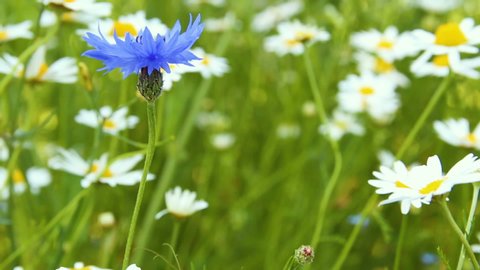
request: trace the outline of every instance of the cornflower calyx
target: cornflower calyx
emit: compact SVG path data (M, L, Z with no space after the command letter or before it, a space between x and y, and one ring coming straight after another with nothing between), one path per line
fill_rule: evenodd
M294 258L295 260L298 264L303 266L304 265L312 263L314 258L314 251L312 247L310 246L302 245L302 246L295 250Z
M161 93L163 84L162 73L155 68L149 75L147 67L143 67L140 72L137 83L137 88L141 95L149 102L155 101L159 97Z

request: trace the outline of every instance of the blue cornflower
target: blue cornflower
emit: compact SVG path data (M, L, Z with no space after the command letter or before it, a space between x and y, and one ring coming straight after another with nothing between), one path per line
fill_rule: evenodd
M86 51L83 55L103 61L105 66L100 69L109 72L116 68L121 68L124 78L133 73L146 75L150 76L155 71L158 73L162 69L169 73L170 71L169 64L180 64L191 65L190 61L200 59L188 50L199 37L203 30L204 25L200 21L201 17L199 14L193 22L190 14L190 20L185 32L181 33L181 26L178 20L173 27L165 36L157 35L154 37L147 27L142 30L137 37L133 37L130 33L126 33L125 40L121 40L114 32L114 44L109 43L99 30L100 36L89 32L82 38L88 43L96 49Z

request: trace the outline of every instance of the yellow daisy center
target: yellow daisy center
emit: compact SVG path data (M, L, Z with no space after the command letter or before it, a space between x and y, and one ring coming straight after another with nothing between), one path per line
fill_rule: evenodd
M74 13L72 12L65 12L61 14L61 20L65 22L71 22L73 21L73 17Z
M395 186L399 188L410 188L410 187L399 180L398 180L396 181L395 182Z
M206 66L210 64L210 59L209 58L205 56L201 61L202 64Z
M342 130L346 130L348 126L346 122L342 121L336 121L335 124L338 128Z
M295 33L295 40L302 43L310 41L313 37L313 34L308 32L299 32Z
M433 64L440 67L448 67L449 65L448 55L437 55L439 56L434 56L433 60Z
M103 124L103 127L106 129L112 129L116 128L116 126L115 122L110 119L106 119Z
M434 192L439 188L444 181L443 179L439 179L431 182L421 189L419 191L422 195L426 195Z
M285 42L285 43L287 47L291 47L295 46L300 43L300 41L296 39L287 39Z
M93 163L90 169L90 173L94 173L98 171L98 165L94 163L94 165Z
M383 39L381 40L377 43L377 48L382 49L392 49L394 45L393 42Z
M0 41L3 41L7 39L8 37L8 35L6 31L0 31Z
M113 175L112 171L108 168L103 172L102 177L108 177L106 178L111 177L113 176Z
M448 23L446 24L440 25L437 29L435 33L435 44L446 46L456 46L464 44L468 41L466 37L460 28L459 24L455 23Z
M25 182L25 179L24 174L20 171L21 170L15 169L12 174L12 178L14 183L16 184L20 184Z
M113 26L110 32L110 35L112 35L112 37L115 30L117 34L119 37L123 37L127 34L125 33L129 33L134 36L135 36L138 34L136 29L134 25L130 23L126 22L115 21Z
M36 80L40 81L46 73L48 70L48 65L44 63L41 64L36 77L35 76L35 80Z
M476 143L477 139L475 135L476 134L471 133L467 135L467 141L473 144Z
M378 73L386 73L392 71L394 68L393 64L386 61L380 58L376 58L375 61L375 65L374 70Z
M371 95L376 91L371 87L370 87L366 86L368 87L363 87L359 90L362 95Z

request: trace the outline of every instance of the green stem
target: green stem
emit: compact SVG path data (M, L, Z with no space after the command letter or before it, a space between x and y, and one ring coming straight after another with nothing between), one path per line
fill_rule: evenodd
M327 185L319 203L316 225L311 244L314 249L317 247L325 221L328 205L339 178L342 167L342 157L337 142L328 136L328 140L334 155L334 167L331 175L327 182ZM310 84L311 91L315 101L318 115L322 123L327 123L327 117L318 85L315 76L311 60L306 52L304 55L304 60L307 73Z
M291 255L282 269L283 270L291 270L292 266L294 262L294 257L292 256Z
M450 75L445 77L442 82L439 86L435 91L434 96L432 97L420 116L415 123L413 128L412 128L400 147L395 158L399 160L403 158L406 151L412 144L420 129L424 124L426 120L429 116L438 102L445 92L451 79L454 75ZM336 269L340 269L349 253L353 244L356 240L357 235L358 237L358 232L363 224L363 220L362 222L357 223L352 231L349 236L347 243L352 242L352 245L344 245L340 256L335 263ZM365 212L368 216L371 210L368 202L362 210L362 214ZM368 201L372 201L372 199L375 203L378 197L377 194L372 194ZM402 249L402 247L397 244L397 249ZM403 240L402 243L398 243L403 245Z
M122 269L126 269L128 265L134 237L138 217L142 202L147 179L148 172L152 162L155 150L155 126L156 122L155 117L155 101L147 103L148 132L148 142L146 156L144 165L143 172L138 191L136 201L128 235Z
M407 229L408 225L408 215L402 215L402 220L399 237L397 246L395 254L394 265L393 270L398 270L400 266L400 260L403 247L403 245L405 237L405 233Z
M462 243L464 248L465 248L468 255L471 260L472 263L475 270L480 270L480 266L477 261L469 243L463 232L462 232L460 228L455 221L449 209L445 198L443 198L440 202L441 207L445 216L446 217L448 222Z
M469 214L466 226L464 236L467 237L470 235L470 232L473 225L474 216L475 214L478 201L478 197L480 188L480 185L476 184L473 184L473 191L471 205L469 212ZM465 258L465 248L466 247L462 246L457 265L457 270L459 270L463 269L463 266Z
M170 242L171 247L173 251L170 255L168 261L170 262L175 251L177 244L180 228L180 221L176 220L174 223L173 229Z
M87 193L88 189L84 189L76 195L56 216L52 218L50 222L37 233L37 234L30 238L30 241L22 245L12 253L11 252L10 256L0 263L0 269L6 269L7 265L8 265L24 252L38 241L55 226L55 225L63 220L66 214L70 213L77 204Z

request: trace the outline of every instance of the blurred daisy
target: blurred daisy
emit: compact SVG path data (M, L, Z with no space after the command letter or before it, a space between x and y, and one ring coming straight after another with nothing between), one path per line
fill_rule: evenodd
M400 101L395 91L395 85L390 81L383 77L373 75L372 73L364 72L360 76L351 74L347 76L347 78L339 83L339 91L337 98L341 110L352 113L366 112L374 119L381 122L389 121L400 105Z
M291 22L284 22L279 24L277 28L279 34L265 38L264 47L266 51L275 53L280 56L288 54L301 55L305 50L305 46L312 44L318 41L325 41L330 39L330 34L324 30L312 25L305 25L298 21Z
M380 172L374 172L373 174L376 178L368 181L369 184L377 188L376 194L390 194L387 200L382 201L380 205L396 202L401 202L401 213L408 214L411 205L419 209L422 204L429 204L433 196L444 194L450 192L454 185L461 184L471 183L480 181L480 160L472 154L468 154L467 156L458 162L444 175L440 159L436 156L432 156L428 158L426 165L413 166L408 170L401 161L394 162L393 169L383 166L380 167Z
M213 111L211 112L201 112L197 115L196 122L197 127L201 128L202 129L223 130L229 128L231 123L230 118L226 115L218 111Z
M1 167L0 168L0 200L8 199L9 195L9 188L7 180L8 180L8 172L5 168Z
M27 182L30 190L33 194L38 194L41 188L47 186L51 183L51 176L48 170L43 168L35 167L31 167L26 172L27 178L23 171L19 169L14 169L11 176L13 183L13 189L15 194L21 194L25 192L27 188ZM9 197L8 176L8 171L4 168L0 168L0 198L5 199Z
M75 117L76 122L93 128L97 128L101 124L103 132L115 135L121 131L127 129L131 129L135 127L139 121L139 118L136 116L127 116L128 112L128 107L122 107L115 111L112 111L112 108L108 106L102 106L98 112L94 110L88 110L82 109Z
M265 32L275 27L279 23L287 20L299 13L303 10L303 2L296 0L290 1L273 6L270 6L263 11L255 15L252 22L251 26L254 31L259 32Z
M182 77L182 76L187 70L184 65L179 65L169 64L170 69L170 73L163 72L162 75L163 82L162 86L162 90L169 90L173 87L173 83L179 81Z
M0 161L4 161L8 160L9 156L9 149L7 145L6 144L5 140L2 138L0 138Z
M81 181L81 186L85 188L96 182L107 184L113 187L117 185L134 185L141 181L142 170L132 170L143 158L142 154L125 157L121 157L114 159L110 164L108 161L108 155L104 154L97 160L95 160L90 163L84 160L78 153L73 150L67 150L60 148L57 149L57 154L49 160L49 166L53 169L60 170L79 176L83 177ZM153 174L149 174L146 180L153 180L154 176Z
M40 22L41 27L49 27L55 25L59 19L63 23L80 23L86 25L96 23L99 19L99 18L104 16L98 16L93 14L80 11L64 11L58 14L48 10L44 10L41 15Z
M475 253L480 253L480 244L473 244L472 246L471 244L472 251ZM476 236L477 240L479 240L480 242L480 233L477 233Z
M281 139L290 139L297 138L300 136L301 130L299 125L295 123L281 123L277 126L276 133L277 137Z
M117 37L123 40L128 32L133 37L137 37L144 28L148 28L151 34L155 37L158 35L164 36L168 31L168 27L157 18L147 19L144 11L138 11L138 12L121 16L117 20L107 19L92 22L88 25L88 29L83 29L77 30L77 34L84 35L89 32L94 33L98 33L111 43L115 43L114 33L116 33Z
M82 12L88 14L98 17L110 16L112 8L112 4L107 2L97 2L94 0L38 0L45 5L49 5L53 7L58 7L70 11Z
M426 51L411 65L413 66L417 65L417 62L423 61L431 59L433 55L446 55L448 60L449 61L442 60L443 63L449 63L453 67L459 61L461 53L465 53L474 54L480 52L476 45L480 44L480 26L475 26L474 20L471 18L465 18L459 23L452 22L440 25L436 30L434 34L420 29L416 30L412 32L416 40L418 47Z
M197 6L201 4L209 4L215 6L220 7L225 5L225 0L185 0L185 3L189 6Z
M383 76L388 80L394 83L395 85L403 87L408 86L409 82L409 79L395 68L393 61L389 61L377 56L372 55L364 52L359 52L354 55L355 60L357 61L358 67L359 72L367 71L378 75Z
M46 46L42 46L35 51L27 65L26 70L22 64L19 64L19 59L6 53L0 60L0 73L7 74L13 73L14 76L19 77L23 76L23 74L28 81L36 83L43 82L54 82L66 84L75 83L77 80L78 67L74 58L68 57L61 58L50 65L47 64L45 58L46 50Z
M309 117L315 116L317 113L316 106L314 102L312 101L307 101L303 103L302 108L302 112L304 116Z
M210 54L205 53L205 51L201 48L195 48L190 51L195 55L202 60L192 60L191 62L192 66L184 66L183 69L187 72L197 72L201 74L203 78L209 78L213 76L220 77L224 74L229 71L229 67L227 59Z
M412 56L418 52L418 48L415 46L413 38L409 32L401 34L398 32L397 28L393 26L388 26L383 33L375 29L354 33L352 34L350 42L356 48L366 52L372 53L384 60L390 62L397 59L401 59L407 56Z
M235 136L231 133L225 132L221 132L223 133L219 133L211 135L210 140L211 143L213 147L219 150L224 150L230 148L235 142Z
M204 23L205 25L205 31L212 32L223 32L227 31L231 29L237 28L240 23L232 12L227 12L224 17L218 18L213 18L205 19Z
M411 4L415 6L419 7L427 11L437 13L444 13L454 9L458 7L462 2L461 0L410 0Z
M468 120L463 118L458 119L448 119L444 121L434 121L434 128L439 137L444 141L451 145L477 149L480 150L480 124L477 124L476 128L472 131L470 131L470 126Z
M379 160L381 165L387 167L392 167L396 159L394 154L391 152L387 150L381 149L383 150L378 151L377 156L378 160Z
M154 34L146 26L138 36L132 36L132 33L128 32L125 37L125 41L118 39L115 40L115 44L111 44L100 32L100 37L89 32L83 37L85 41L95 48L87 51L82 55L103 61L105 66L100 70L105 70L109 72L119 67L125 77L133 73L137 74L141 71L150 76L155 69L158 73L162 69L169 73L170 71L169 64L180 64L191 65L190 61L200 59L188 50L199 37L203 30L203 24L200 23L200 15L193 22L190 16L190 21L184 33L181 33L181 26L178 20L174 26L165 36Z
M31 193L35 194L39 194L41 188L48 186L51 184L51 175L48 169L39 167L30 167L26 172L26 177Z
M111 212L103 212L98 215L97 220L98 224L100 224L100 226L105 228L109 228L115 225L115 217L113 213Z
M33 24L29 21L25 21L21 23L1 26L0 27L0 43L16 39L24 38L25 39L30 39L33 37L33 33L29 30L32 25Z
M337 110L333 114L333 118L329 119L326 123L321 125L319 128L319 132L337 141L341 139L345 134L349 133L354 134L360 136L365 133L364 127L360 124L354 115Z
M476 79L480 78L480 73L474 69L480 67L480 57L476 57L474 58L461 60L458 55L434 55L424 54L411 64L410 70L417 76L421 77L430 75L440 77L446 77L450 72L450 70L458 74L471 78Z
M159 219L165 215L165 214L170 213L178 218L184 218L189 216L193 214L198 211L208 208L208 203L203 200L196 200L197 193L187 190L183 190L178 186L173 189L166 192L165 198L166 206L167 208L157 213L155 216L156 219Z
M109 269L101 268L96 266L88 265L90 266L85 266L84 263L80 262L76 262L73 267L73 268L62 267L55 269L58 270L111 270Z
M142 269L135 264L133 264L129 265L126 269L127 270L140 270Z

